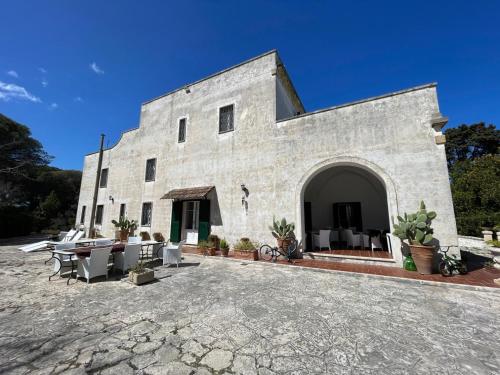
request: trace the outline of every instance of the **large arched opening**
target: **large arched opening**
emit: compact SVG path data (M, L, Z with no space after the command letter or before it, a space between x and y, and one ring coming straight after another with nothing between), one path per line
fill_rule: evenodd
M330 161L318 166L304 178L300 190L300 204L301 214L300 229L305 239L305 251L330 253L334 254L383 258L393 258L386 235L391 229L390 216L397 213L397 198L392 182L387 175L380 173L368 163L358 163L350 161ZM325 245L325 231L330 231L328 241Z

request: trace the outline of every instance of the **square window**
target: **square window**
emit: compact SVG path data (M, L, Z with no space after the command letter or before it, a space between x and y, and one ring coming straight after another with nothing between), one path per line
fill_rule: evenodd
M179 120L179 125L178 138L178 142L180 143L185 141L186 131L186 118L183 118Z
M82 206L81 216L80 220L80 224L84 224L85 217L86 211L86 206Z
M221 107L219 110L219 133L222 133L235 130L234 129L234 105L227 105L229 106Z
M120 206L120 210L119 217L120 219L125 217L126 213L126 204L121 204Z
M146 165L146 171L145 180L146 182L155 180L156 164L156 159L148 159Z
M141 226L151 226L152 212L152 203L150 202L145 202L147 203L143 203L142 209L141 222Z
M108 168L104 168L106 169L102 169L100 179L100 185L99 183L100 188L104 188L107 187L108 175Z
M95 224L102 224L103 214L103 210L104 206L102 205L97 205L95 220Z

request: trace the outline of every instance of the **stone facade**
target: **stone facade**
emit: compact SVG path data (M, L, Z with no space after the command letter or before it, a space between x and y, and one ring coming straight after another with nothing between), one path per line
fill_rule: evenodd
M435 236L442 244L457 245L456 228L442 135L436 121L440 117L435 83L314 112L306 113L275 50L145 103L141 106L140 127L124 133L116 145L104 151L102 168L109 168L107 187L99 189L98 204L104 205L101 233L110 237L115 232L111 221L119 216L120 204L125 203L128 218L140 219L143 202L153 202L151 227L140 228L152 232L162 232L167 239L170 233L172 200L159 199L172 189L206 186L216 186L209 196L211 203L211 231L232 243L243 236L259 242L273 241L268 229L274 215L296 222L298 237L305 237L303 195L308 182L321 171L334 166L350 166L362 169L376 176L386 188L389 216L415 211L421 199L438 214L435 224ZM98 152L85 157L77 219L79 224L83 205L87 207L83 225L89 226L98 157ZM234 104L234 131L219 134L219 107ZM145 182L146 159L157 158L155 181ZM178 123L181 118L187 118L186 142L178 143ZM248 190L248 197L242 191L242 183Z

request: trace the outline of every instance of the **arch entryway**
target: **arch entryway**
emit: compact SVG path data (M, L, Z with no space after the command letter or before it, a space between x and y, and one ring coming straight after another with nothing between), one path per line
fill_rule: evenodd
M331 243L333 248L336 244L332 243L338 241L338 248L347 246L345 235L342 230L351 228L354 232L372 234L377 230L383 233L392 231L391 216L395 217L398 213L398 200L395 186L391 178L382 168L371 162L360 158L350 157L337 157L322 161L309 169L300 180L297 189L297 232L301 237L309 240L305 241L306 250L314 250L313 234L322 229L330 229L338 233L339 238ZM393 258L400 258L399 254L394 254Z

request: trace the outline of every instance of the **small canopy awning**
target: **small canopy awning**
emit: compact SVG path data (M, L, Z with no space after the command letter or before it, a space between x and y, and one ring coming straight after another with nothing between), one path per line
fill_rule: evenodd
M204 187L198 187L179 189L173 189L166 194L160 199L188 200L197 200L206 199L206 197L216 186L206 186Z

